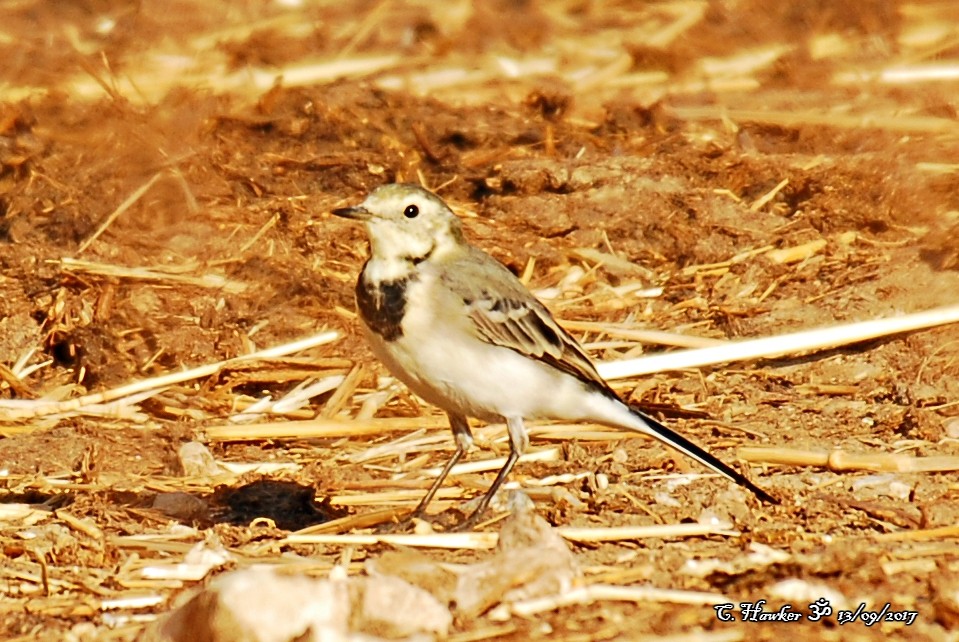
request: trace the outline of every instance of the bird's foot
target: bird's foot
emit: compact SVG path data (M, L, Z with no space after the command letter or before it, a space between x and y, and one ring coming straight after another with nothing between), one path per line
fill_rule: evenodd
M485 508L473 512L460 522L456 523L449 528L449 532L465 532L473 530L482 520L484 514L487 512Z

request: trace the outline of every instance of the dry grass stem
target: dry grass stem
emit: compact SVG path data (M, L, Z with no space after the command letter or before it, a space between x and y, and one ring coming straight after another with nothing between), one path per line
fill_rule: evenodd
M62 271L102 276L118 279L127 279L141 281L182 285L222 290L230 294L239 294L246 290L247 284L229 279L221 274L209 273L196 276L182 273L200 268L199 264L190 264L173 268L166 267L156 268L118 266L65 257L60 260Z
M506 456L492 459L473 461L458 464L452 468L449 474L452 476L501 470L506 462ZM541 450L527 452L518 459L518 463L553 461L560 460L560 448L549 448ZM441 473L441 467L423 469L424 474L435 477Z
M875 535L875 540L886 542L905 542L928 541L947 538L952 539L959 538L959 525L951 525L941 527L922 529L896 531L888 533L883 533Z
M314 544L342 546L366 546L378 544L386 544L416 548L433 548L467 550L486 550L494 548L498 539L498 534L491 532L471 532L467 533L440 533L424 535L416 534L312 534L305 535L291 534L279 542L282 544Z
M523 617L529 617L545 612L572 605L592 604L597 602L620 601L639 603L646 602L666 602L684 604L709 606L729 602L728 598L718 593L664 589L648 586L634 587L594 584L573 589L560 595L537 598L509 604L508 608L511 613Z
M807 259L816 254L827 245L826 239L819 239L801 245L790 247L771 250L764 255L775 263L782 264L789 264L799 262Z
M360 382L365 375L366 370L360 363L352 368L348 374L343 378L333 394L326 402L318 417L320 418L330 418L339 414L349 403Z
M662 331L641 329L636 327L627 327L623 324L581 321L563 320L559 322L566 330L581 332L594 332L645 344L660 345L688 348L701 348L727 344L726 340L694 336Z
M238 255L242 255L257 243L261 237L279 222L280 218L280 214L273 214L260 228L240 249L237 253Z
M282 415L290 415L307 405L311 399L337 388L345 379L344 375L335 375L315 381L308 379L303 381L281 399L273 401L269 395L243 408L243 412L230 416L230 421L236 423L242 423L256 420L267 414ZM312 416L313 412L309 410L308 414Z
M610 252L605 252L592 248L577 248L573 251L573 255L581 259L604 266L608 270L614 273L638 276L649 279L651 275L651 270Z
M97 526L88 520L78 518L65 510L62 509L55 511L55 516L74 530L88 536L96 541L100 542L104 541L104 532Z
M339 60L298 61L277 69L273 67L247 67L231 72L226 69L222 57L215 55L193 56L186 68L165 67L155 59L139 67L129 67L123 76L112 78L112 93L136 104L155 104L176 87L205 88L216 93L258 97L279 83L287 87L296 87L330 82L338 79L368 76L398 65L403 59L397 54L376 56L360 56ZM63 88L76 100L88 101L103 99L104 88L101 83L85 74L64 81ZM19 100L44 91L40 88L24 86L2 92L6 100Z
M865 470L877 472L943 472L959 470L959 456L940 456L916 457L900 454L874 453L851 453L843 450L817 451L786 448L772 448L746 447L738 449L738 457L748 462L794 466L811 466L824 467L834 471Z
M402 417L366 420L362 421L334 419L318 419L299 421L268 422L238 425L224 424L205 427L204 431L206 438L212 441L244 441L270 439L309 439L358 436L372 436L404 431L414 431L422 429L448 429L448 419L444 416Z
M414 490L401 490L397 491L381 490L370 493L359 493L334 495L329 497L330 503L339 506L372 506L388 504L415 505L422 499L426 485ZM436 495L438 500L460 499L465 496L464 490L452 487L446 487L439 490ZM392 485L387 481L383 481L382 486L386 487ZM440 505L439 500L435 504Z
M833 82L839 85L861 84L878 82L897 85L930 82L954 82L959 80L959 65L951 62L929 63L918 65L899 65L875 71L851 71L837 73L833 78Z
M932 116L918 116L914 115L866 113L860 115L832 114L810 111L761 110L690 106L669 106L665 110L678 119L692 121L710 121L730 119L736 122L746 122L776 126L787 128L812 127L818 126L859 130L871 128L901 133L955 134L959 127L954 120Z
M722 522L715 524L702 524L698 523L674 524L596 528L560 527L556 530L567 540L580 543L595 542L627 541L654 538L681 538L713 535L732 536L739 536L730 523Z
M292 473L302 469L301 465L295 463L283 462L250 462L246 463L238 462L217 461L217 465L229 473L238 476L254 473L262 475L273 475L281 472Z
M740 252L734 256L727 260L715 263L694 265L685 267L679 272L684 276L693 276L698 274L718 272L723 273L730 267L743 262L756 256L767 252L775 248L771 245L768 245L747 250ZM727 192L735 197L729 190L721 190Z
M450 446L450 440L447 435L440 433L427 435L425 430L418 430L412 433L405 434L395 439L385 443L375 444L349 457L350 463L362 463L396 457L405 457L413 453L440 450L448 450Z
M782 179L775 187L759 198L751 205L749 209L754 212L758 211L775 198L789 183L789 179Z
M667 371L701 367L723 363L803 354L819 350L827 349L900 333L959 322L959 305L888 318L854 323L770 337L731 342L726 345L664 354L621 361L600 363L596 368L607 381Z
M317 534L334 534L369 528L401 518L409 511L405 508L392 507L378 510L369 511L332 520L303 529L291 534L299 536Z
M212 375L224 368L231 365L255 360L276 358L333 342L339 338L339 333L332 331L317 334L300 340L229 359L196 367L182 371L138 381L108 390L62 401L39 400L0 400L0 421L14 421L56 414L76 412L88 406L93 406L135 395L161 389L176 384Z
M312 534L291 534L281 542L291 544L321 544L347 546L352 545L371 545L379 543L413 547L461 549L487 549L495 547L498 540L498 533L488 532L417 534L355 534L335 535L312 532ZM576 542L595 542L628 541L651 538L681 538L713 535L738 536L729 524L723 523L716 525L692 524L675 524L648 526L605 528L583 528L561 527L556 530L563 538Z
M100 606L101 610L133 609L141 609L162 604L167 601L168 596L155 594L143 595L123 596L114 598L104 599L100 601Z
M77 255L81 254L121 215L131 207L161 178L165 175L165 172L159 172L152 176L149 180L138 188L113 211L104 221L91 236L81 243L77 250Z

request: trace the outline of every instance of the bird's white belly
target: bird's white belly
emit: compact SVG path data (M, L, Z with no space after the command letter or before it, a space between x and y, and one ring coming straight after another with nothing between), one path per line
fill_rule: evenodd
M443 408L487 420L496 421L509 417L578 419L583 411L571 402L582 397L583 384L574 378L539 363L508 349L478 342L465 348L462 342L438 332L428 344L417 344L415 349L406 338L399 339L384 362L395 361L394 373L423 398Z
M403 323L403 336L389 343L371 332L370 339L375 353L391 372L409 386L411 390L426 400L446 410L490 421L499 421L506 417L551 418L575 420L585 418L589 411L581 407L585 386L578 379L510 349L486 343L457 323L441 324L430 318L421 310L409 309Z

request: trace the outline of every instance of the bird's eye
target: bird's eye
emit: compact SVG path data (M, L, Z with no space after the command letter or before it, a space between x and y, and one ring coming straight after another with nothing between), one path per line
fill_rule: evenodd
M419 209L415 204L411 204L405 207L404 216L411 219L416 217L419 213Z

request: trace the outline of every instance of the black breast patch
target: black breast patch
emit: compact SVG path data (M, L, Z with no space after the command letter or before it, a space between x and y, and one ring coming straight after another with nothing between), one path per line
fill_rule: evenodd
M358 307L362 317L370 328L387 341L393 341L401 337L403 333L401 325L407 302L407 287L417 278L412 275L406 278L372 284L368 282L362 273L357 282L355 293Z

